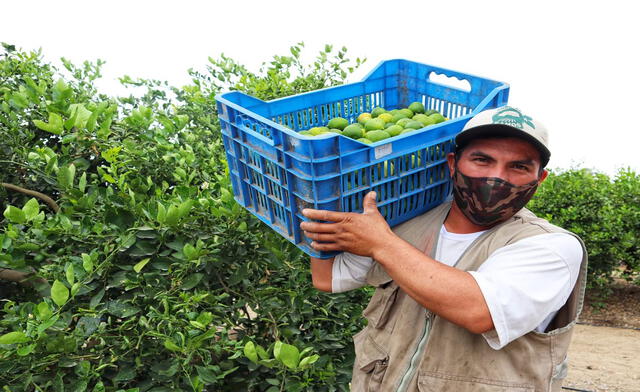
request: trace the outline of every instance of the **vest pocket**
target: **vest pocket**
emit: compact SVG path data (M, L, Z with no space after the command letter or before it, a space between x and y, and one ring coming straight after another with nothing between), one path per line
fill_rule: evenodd
M466 377L430 372L420 373L418 380L418 390L421 392L535 392L534 385L519 383L507 382L470 377Z
M354 340L356 355L356 359L354 364L353 375L351 386L351 391L355 392L372 391L379 391L388 365L388 355L368 334L368 327L354 336Z
M379 287L374 294L367 307L363 312L363 316L368 320L368 325L369 325L377 329L383 328L387 322L392 309L397 297L399 288L396 284L391 284L386 287Z

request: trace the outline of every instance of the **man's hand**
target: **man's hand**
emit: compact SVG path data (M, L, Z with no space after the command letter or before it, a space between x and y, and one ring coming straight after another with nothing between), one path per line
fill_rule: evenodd
M333 223L302 222L300 226L306 236L313 240L311 246L317 251L346 251L357 255L373 257L377 250L394 241L396 237L378 210L375 202L376 192L368 192L363 201L363 214L307 209L302 210L302 214L306 217L313 220L328 221Z

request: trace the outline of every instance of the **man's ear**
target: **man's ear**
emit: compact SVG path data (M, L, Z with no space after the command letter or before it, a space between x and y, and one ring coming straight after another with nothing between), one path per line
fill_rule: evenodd
M546 169L543 169L538 182L541 183L546 179L549 173Z
M455 153L452 152L447 154L447 161L449 168L450 175L452 178L455 170Z

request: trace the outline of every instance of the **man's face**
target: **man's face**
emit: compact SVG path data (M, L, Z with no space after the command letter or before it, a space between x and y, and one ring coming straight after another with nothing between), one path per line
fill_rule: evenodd
M509 137L505 138L486 138L473 140L463 150L457 163L457 169L468 177L496 177L509 182L517 186L528 184L535 180L543 181L549 173L545 170L540 172L541 161L539 152L531 143L519 138ZM451 152L447 157L451 174L456 169L455 155Z

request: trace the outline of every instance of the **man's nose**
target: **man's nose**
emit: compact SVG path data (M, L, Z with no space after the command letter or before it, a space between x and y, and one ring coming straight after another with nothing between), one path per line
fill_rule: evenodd
M488 174L489 177L499 178L504 180L508 180L508 172L506 168L498 165L494 165L496 166L492 167Z

